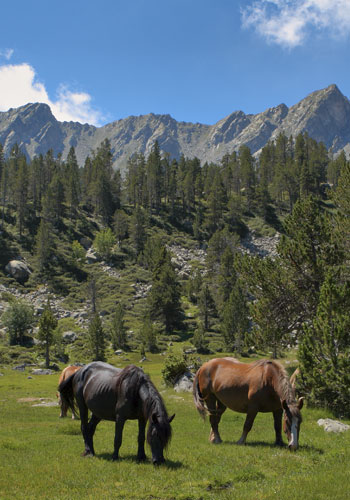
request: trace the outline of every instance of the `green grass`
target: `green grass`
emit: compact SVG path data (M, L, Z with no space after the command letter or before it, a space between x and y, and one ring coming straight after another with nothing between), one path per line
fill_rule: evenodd
M295 453L275 447L272 414L258 414L246 446L240 447L235 444L241 433L244 416L227 410L223 416L221 425L222 445L213 445L208 442L209 422L202 422L193 405L191 394L174 392L161 384L161 371L164 360L160 355L148 355L149 361L143 366L162 393L170 414L177 413L173 423L173 438L167 453L167 465L154 468L149 459L145 464L138 464L135 459L137 447L137 423L130 421L126 423L120 462L112 462L114 427L111 422L101 422L95 433L95 458L82 458L83 444L79 422L70 419L60 420L58 407L33 407L41 401L22 401L27 398L55 398L58 375L28 377L30 372L19 373L3 367L0 371L5 375L0 378L0 498L4 500L16 498L34 499L115 499L268 499L279 498L285 500L299 498L306 500L350 499L350 432L339 435L325 433L316 423L319 418L332 416L325 411L307 408L303 410L303 421L300 437L300 449ZM138 361L138 353L130 353L128 362L116 357L110 361L119 366Z

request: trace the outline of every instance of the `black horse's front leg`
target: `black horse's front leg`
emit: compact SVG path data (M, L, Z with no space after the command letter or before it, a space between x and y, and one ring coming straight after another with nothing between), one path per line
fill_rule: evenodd
M114 448L114 452L112 458L114 460L118 460L119 456L119 450L122 443L122 438L123 428L125 423L125 419L118 415L116 416L115 431Z
M145 432L146 422L144 418L140 417L138 421L139 430L138 437L138 450L137 459L138 461L142 461L146 460L146 456L144 448L145 438Z

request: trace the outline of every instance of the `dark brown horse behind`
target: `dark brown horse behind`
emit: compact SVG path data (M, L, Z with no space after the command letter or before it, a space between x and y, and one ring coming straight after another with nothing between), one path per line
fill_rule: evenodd
M63 370L59 378L59 385L64 381L67 379L81 368L81 365L70 365L63 369ZM60 418L68 417L67 416L67 412L69 407L62 399L59 392L57 392L57 396L59 405L61 410L60 413ZM78 417L73 407L72 414L72 419L78 419Z
M221 439L219 434L218 427L222 415L227 407L235 411L247 414L242 434L237 444L244 444L258 412L273 412L277 445L283 445L281 429L282 429L282 415L284 415L283 427L288 439L288 445L291 450L297 450L301 418L300 411L303 405L303 397L296 401L294 392L284 368L277 361L262 360L248 364L240 362L233 358L217 358L203 364L196 374L193 387L194 402L203 419L208 411L211 425L210 441L214 443L220 443Z

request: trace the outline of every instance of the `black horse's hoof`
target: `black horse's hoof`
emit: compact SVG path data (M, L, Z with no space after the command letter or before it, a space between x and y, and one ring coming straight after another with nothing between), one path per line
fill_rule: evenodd
M138 463L142 463L146 461L146 454L145 456L137 457L137 461Z
M283 441L276 441L275 444L275 446L282 447L284 447L284 445Z
M81 455L83 457L93 457L94 455L94 454L85 450Z

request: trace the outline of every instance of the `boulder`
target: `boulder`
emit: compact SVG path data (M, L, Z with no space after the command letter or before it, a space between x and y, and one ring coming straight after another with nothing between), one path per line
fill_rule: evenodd
M328 432L332 432L339 433L344 432L350 429L350 425L348 425L338 421L330 419L331 418L328 418L324 419L319 419L317 422L319 426L323 426L325 431Z
M49 369L33 369L32 372L33 375L50 375L54 373L53 370Z
M5 268L6 272L19 282L22 283L26 282L29 279L31 272L29 268L26 264L26 263L20 260L11 260L6 266Z
M73 331L67 331L62 334L63 341L67 343L71 343L75 342L77 338L77 334Z
M86 250L88 250L92 245L92 240L90 238L86 237L82 237L79 242L82 247Z
M186 372L186 373L180 376L176 381L174 386L174 390L177 392L192 392L193 386L194 375L190 372Z
M96 253L93 249L92 247L88 249L86 253L86 259L88 264L92 264L98 261L99 259Z

